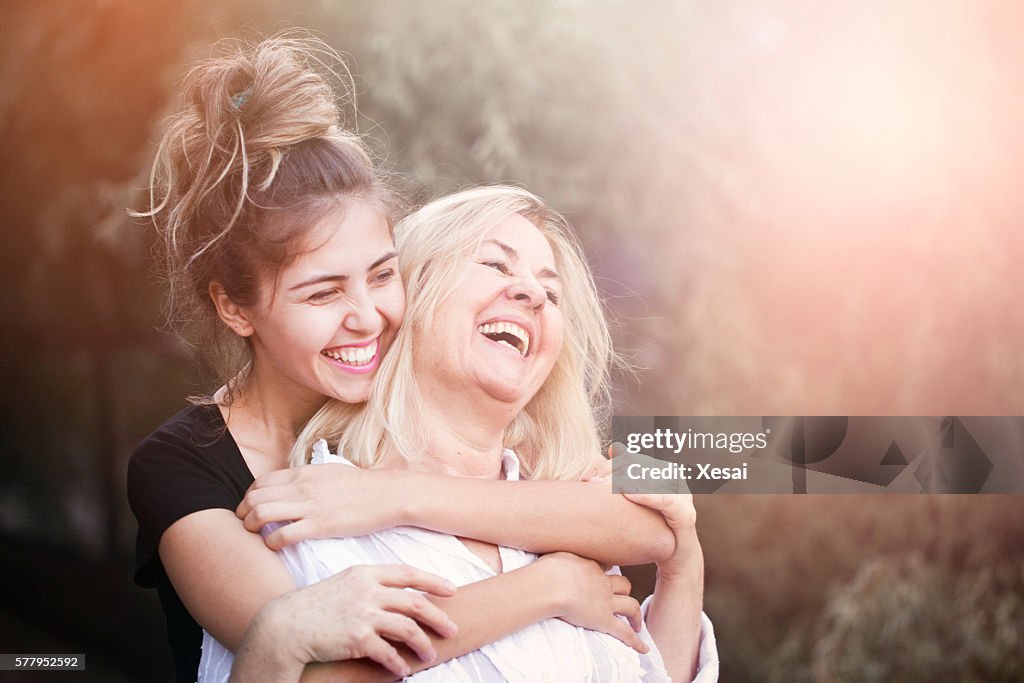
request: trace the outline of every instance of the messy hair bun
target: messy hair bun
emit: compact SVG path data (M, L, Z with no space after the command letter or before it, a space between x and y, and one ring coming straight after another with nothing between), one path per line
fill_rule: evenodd
M230 392L239 387L251 355L247 343L220 322L208 292L212 281L218 281L232 300L241 305L256 304L262 279L277 272L308 243L310 231L327 212L352 201L370 201L391 221L391 195L377 175L370 157L358 136L343 127L338 102L336 66L344 67L338 53L318 39L286 33L251 44L234 41L219 43L215 56L193 67L183 82L180 107L167 122L152 168L149 209L135 215L151 217L160 235L160 269L169 287L166 302L167 323L193 348L198 348Z

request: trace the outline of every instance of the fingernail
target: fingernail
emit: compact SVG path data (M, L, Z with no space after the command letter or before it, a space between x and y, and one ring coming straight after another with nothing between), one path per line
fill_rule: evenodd
M458 632L458 628L457 624L453 621L449 620L448 623L448 627L450 636L455 636Z
M422 661L426 663L432 663L436 658L436 652L432 650L425 653L421 657Z
M448 591L454 593L457 589L456 585L450 581L446 580L444 582L444 588Z

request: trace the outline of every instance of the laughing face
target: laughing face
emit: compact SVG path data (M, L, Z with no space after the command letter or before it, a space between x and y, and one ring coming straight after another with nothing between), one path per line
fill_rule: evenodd
M381 214L365 204L357 203L328 214L312 233L320 237L314 248L293 259L274 282L265 282L259 305L248 312L254 330L251 337L256 367L271 377L262 377L286 387L294 398L315 402L329 396L350 404L366 400L375 371L401 323L405 305L404 292L397 268L397 259L387 222Z
M424 393L432 386L452 395L493 399L504 403L517 412L532 398L547 378L562 348L562 314L559 308L560 285L553 252L547 240L538 228L518 213L502 220L489 231L478 249L467 262L457 289L436 308L430 328L421 332L421 339L414 347L414 366Z

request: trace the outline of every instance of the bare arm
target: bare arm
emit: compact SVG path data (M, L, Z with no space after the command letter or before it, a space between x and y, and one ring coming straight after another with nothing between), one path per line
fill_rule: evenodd
M192 616L221 643L233 650L238 646L251 620L267 602L295 588L287 569L275 553L267 548L259 535L248 532L228 510L210 509L190 514L171 525L162 535L159 546L160 558L175 589Z
M321 583L333 582L334 596L344 595L346 599L334 601L331 617L322 621L348 634L349 641L332 640L334 646L344 645L350 657L368 656L398 673L406 666L414 670L464 654L542 619L575 611L587 615L582 625L607 632L630 644L642 648L640 640L613 616L613 609L599 609L602 583L606 578L599 569L592 575L569 569L545 557L528 567L461 588L454 597L423 596L396 588L388 590L362 578L358 584L340 575ZM240 520L227 510L204 510L180 519L165 532L160 543L160 555L170 578L187 608L200 624L230 650L237 650L255 616L269 603L295 589L293 581L275 552L268 549L259 535L245 531ZM340 672L353 675L361 671L372 680L394 680L395 674L367 660L336 663L308 670L309 680L332 680ZM445 590L421 577L411 576L388 582L394 586L409 586L443 595ZM274 656L263 662L257 656L256 669L274 664ZM401 625L388 620L390 611L402 616ZM266 628L257 628L255 638L266 637ZM364 571L381 572L385 567L362 568ZM590 575L591 589L580 590ZM353 602L363 611L351 615ZM455 635L449 620L459 626ZM429 628L417 627L413 619Z
M288 594L270 603L254 622L241 647L232 674L232 683L262 681L295 681L302 673L302 681L384 682L396 681L396 674L367 659L362 659L310 665L303 670L304 664L338 658L337 640L330 620L317 613L317 606L326 604L302 593L318 589L322 584L316 585ZM402 676L467 653L556 613L554 591L544 590L543 573L531 566L463 587L451 598L433 600L458 624L458 635L446 639L431 637L438 657L432 662L424 662L406 648L399 648L404 666Z
M436 663L424 662L407 649L400 648L407 666L402 675L460 656L542 619L560 617L578 625L607 632L644 651L643 642L614 614L624 614L636 628L639 624L639 605L628 596L630 586L623 577L608 577L596 563L561 552L541 559L526 567L460 588L455 597L431 599L458 623L459 636L443 639L433 638L437 653ZM365 659L307 666L303 672L303 663L337 658L341 633L335 633L331 611L337 604L326 581L286 595L269 603L254 621L239 650L232 676L233 683L296 680L302 671L302 681L386 682L396 680L396 675ZM486 611L479 609L484 603L490 607Z
M246 531L239 520L228 510L210 509L191 514L172 524L161 538L159 552L169 577L183 602L195 619L220 642L233 651L237 648L252 620L267 603L295 589L294 582L276 553L268 549L260 536ZM348 657L367 656L387 666L404 667L392 643L404 643L423 658L432 659L435 653L426 633L430 629L446 637L454 633L454 626L442 610L416 593L405 591L406 586L445 597L454 593L454 587L440 577L409 567L384 565L376 567L352 568L329 580L343 600L339 600L333 615L337 629L347 634L343 644Z
M648 563L664 559L671 554L675 546L675 540L662 515L611 493L609 482L589 483L554 481L490 481L434 476L429 484L409 500L411 524L436 530L539 553L563 550L608 564L627 565ZM459 500L459 506L450 505L450 500Z
M658 645L667 668L673 680L690 681L696 676L701 636L701 621L703 594L703 559L698 542L694 533L689 562L676 573L664 573L659 570L655 591L647 611L647 626L651 636Z
M676 550L670 557L659 563L655 590L647 610L646 621L648 630L660 650L667 669L673 681L692 681L697 674L701 636L701 621L703 598L703 557L695 526L696 514L690 493L674 494L626 494L630 499L660 512L673 530L676 540Z
M341 465L321 465L316 468L301 468L274 472L257 479L236 511L248 529L255 531L271 521L298 520L267 536L266 543L276 549L308 538L359 535L396 525L411 525L538 553L564 550L608 564L640 564L665 559L674 551L674 536L661 515L612 493L609 481L587 483L557 481L489 481L413 472L367 471Z

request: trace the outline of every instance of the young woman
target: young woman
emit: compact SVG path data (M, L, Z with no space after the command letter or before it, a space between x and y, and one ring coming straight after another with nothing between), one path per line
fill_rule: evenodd
M612 355L601 309L585 262L563 223L534 196L517 188L489 187L461 192L428 205L402 222L395 232L407 288L408 316L367 403L359 409L331 400L310 422L296 444L295 457L305 460L311 444L315 462L345 461L330 454L321 436L339 442L339 449L365 468L438 472L458 477L515 480L521 476L580 481L593 465L585 446L596 448L606 395L602 368ZM423 681L584 681L669 680L656 647L643 657L608 635L572 625L570 620L549 619L412 677ZM356 537L307 541L281 551L292 576L302 586L358 564L403 563L465 585L529 565L538 557L520 550L408 527L400 527ZM693 523L680 519L678 539L689 539L676 553L692 562L675 562L678 576L663 577L652 601L662 614L654 623L654 637L674 653L669 659L675 681L693 678L700 637L700 549L695 536L681 533ZM199 683L227 680L233 658L213 638L206 638ZM639 608L624 585L616 611L639 621ZM447 505L461 509L460 500L450 500Z
M323 468L324 487L304 473L276 479L302 426L328 398L355 404L368 398L370 383L401 323L405 303L390 235L392 199L357 137L343 129L330 82L321 65L330 48L312 41L279 36L252 46L237 47L194 68L184 82L181 108L169 121L154 163L150 216L161 234L170 321L217 372L220 389L178 413L140 444L129 463L128 492L139 525L135 581L157 589L165 612L179 681L195 680L203 627L230 649L237 646L254 615L270 601L295 588L283 563L251 529L272 518L301 519L292 532L304 535L375 530L406 523L540 552L562 549L607 562L646 562L670 556L675 539L660 515L595 486L565 482L481 482L418 474L412 492L405 472L359 472L356 479ZM424 660L465 653L547 616L552 577L529 566L462 589L455 597L426 600L404 589L408 586L446 597L452 590L435 576L386 568L365 569L349 580L351 637L344 655L373 658L398 673L406 670L392 643L406 644ZM610 611L599 614L581 597L578 604L593 629L614 630L617 620ZM255 491L244 521L233 513L257 476L267 485ZM434 502L454 496L463 502L458 512ZM486 606L515 595L499 613ZM593 583L614 594L603 574ZM598 462L595 450L577 455ZM563 562L567 577L580 574ZM271 543L289 541L285 532Z

